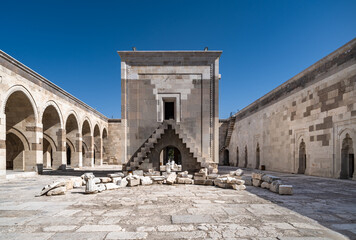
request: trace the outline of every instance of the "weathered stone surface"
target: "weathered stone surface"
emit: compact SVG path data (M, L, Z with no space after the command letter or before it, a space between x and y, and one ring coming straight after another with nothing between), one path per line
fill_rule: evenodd
M86 182L86 184L85 193L90 194L95 193L97 192L97 188L94 180L95 178L95 176L91 173L85 173L84 175L84 179ZM99 181L100 183L100 178Z
M279 185L279 187L278 191L280 195L292 195L293 193L293 189L292 185Z
M106 188L105 184L104 184L100 183L102 184L97 184L96 187L97 191L100 192L107 190L106 189Z
M119 186L117 184L113 183L106 183L105 186L106 190L111 190L119 188Z
M141 185L151 185L153 182L150 177L141 177L140 181L141 179Z
M51 190L55 188L62 187L62 186L66 186L67 182L64 180L60 180L62 181L57 181L45 186L40 193L39 196L41 196L45 194Z
M246 181L245 182L244 184L247 186L252 186L252 177L248 176L242 176L242 180Z
M261 188L265 189L269 189L270 187L270 183L266 182L262 182L261 184Z
M232 187L234 189L239 191L247 189L246 188L246 186L244 185L233 184Z
M119 183L117 183L123 179L120 177L113 177L112 180L113 183L119 185Z
M154 181L161 181L165 180L165 176L153 176L150 178Z
M254 172L253 171L252 176L253 179L262 180L262 178L264 174L260 172Z
M138 176L143 176L144 174L143 170L135 170L135 172L134 170L132 174Z
M198 223L213 223L216 221L209 215L173 215L172 218L172 222L173 224L177 224Z
M71 180L73 183L73 188L77 188L82 187L83 179L80 177L73 177L75 178L71 178Z
M128 180L128 186L131 187L132 187L140 185L140 179L131 178L130 180L130 178L126 180Z
M113 178L121 177L122 178L125 176L124 173L120 172L116 172L118 173L107 174L108 177Z
M252 181L253 186L258 187L260 187L262 182L261 180L253 178Z
M148 234L145 232L110 232L106 237L105 239L111 240L112 239L146 239Z
M211 186L215 185L214 184L214 179L208 179L204 181L204 185Z
M100 180L101 183L108 183L112 182L112 178L108 177L101 177Z
M93 180L95 184L97 184L101 182L100 178L95 177Z
M262 180L263 181L269 183L271 183L276 180L280 180L280 178L272 175L263 175Z
M166 183L170 185L174 184L176 180L177 175L175 175L177 174L173 172L171 173L167 176Z
M282 185L282 181L280 180L275 180L277 181L273 181L270 186L270 191L277 193L279 193L279 186Z
M116 184L120 187L126 187L128 184L128 182L126 178L125 178L118 180Z
M209 174L207 177L207 179L215 179L220 176L217 174Z
M53 189L48 192L47 191L47 196L60 195L64 195L67 189L66 187L58 187Z

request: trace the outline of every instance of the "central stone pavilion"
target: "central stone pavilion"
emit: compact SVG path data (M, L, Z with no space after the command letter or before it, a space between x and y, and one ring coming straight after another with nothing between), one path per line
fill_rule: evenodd
M115 124L118 135L122 138L112 137L119 140L111 144L113 148L120 149L124 167L128 170L140 169L145 170L151 169L157 170L170 159L181 165L183 171L195 171L203 167L211 167L216 168L219 161L219 117L218 113L219 85L219 58L222 51L118 51L121 58L121 89L122 117L121 122L110 121L112 136L115 131Z

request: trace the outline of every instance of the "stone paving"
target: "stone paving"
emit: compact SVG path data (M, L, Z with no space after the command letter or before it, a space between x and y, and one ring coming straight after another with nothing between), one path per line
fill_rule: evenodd
M43 186L59 178L68 178L68 176L42 176L0 181L0 239L32 239L171 239L279 239L283 240L300 239L356 239L356 181L350 181L289 174L272 173L282 177L285 183L294 185L294 196L282 196L263 189L250 186L244 192L210 186L192 185L161 185L141 186L108 191L94 195L83 195L84 187L72 190L65 195L35 197ZM221 172L237 169L236 168L220 168Z

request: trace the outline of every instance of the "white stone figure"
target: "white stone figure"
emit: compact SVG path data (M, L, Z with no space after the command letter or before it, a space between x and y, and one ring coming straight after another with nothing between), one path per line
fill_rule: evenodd
M169 160L166 165L166 172L169 173L171 172L171 166Z
M175 168L175 161L173 159L171 162L171 169L174 170Z

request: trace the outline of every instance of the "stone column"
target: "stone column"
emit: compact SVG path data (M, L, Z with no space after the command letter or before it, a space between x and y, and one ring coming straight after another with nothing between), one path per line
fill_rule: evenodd
M5 178L6 174L6 118L5 114L0 114L0 178Z
M26 126L26 134L25 134L30 144L30 148L28 151L24 151L25 171L35 171L40 173L41 175L43 168L43 143L42 145L43 137L43 125L41 124L36 124L33 126Z
M88 148L88 150L85 155L85 159L83 159L83 166L88 167L93 167L94 165L94 150L93 152L94 146L94 137L92 136L83 136L83 140L86 144Z
M75 152L72 153L72 160L71 158L72 164L71 162L72 167L82 167L82 137L80 133L77 133L75 138L74 141Z
M57 136L57 149L55 150L53 150L53 169L57 169L64 170L66 169L66 133L65 129L59 129L56 134Z
M95 142L96 145L98 149L98 152L95 153L95 165L100 166L103 164L103 149L102 138L97 138Z

